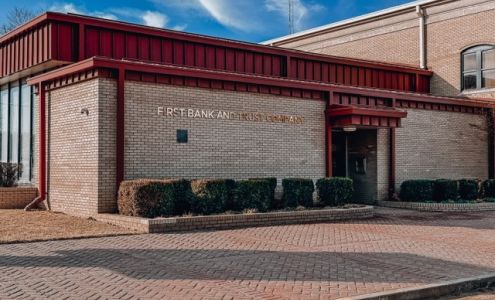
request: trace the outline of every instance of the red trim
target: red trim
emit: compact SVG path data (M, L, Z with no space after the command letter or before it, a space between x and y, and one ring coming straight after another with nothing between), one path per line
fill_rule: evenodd
M125 69L121 67L118 69L117 90L117 109L116 124L117 128L116 143L116 191L118 191L120 184L124 179L124 156L125 148L124 150L125 136L125 75Z
M354 107L350 106L346 107L342 107L333 105L327 111L327 117L337 117L353 115L376 117L400 118L404 118L407 116L407 112L399 111L391 109L376 109L360 107Z
M395 192L396 175L395 171L396 163L396 132L395 128L390 128L389 135L389 189L389 199L393 199L392 198Z
M332 177L333 175L333 167L332 146L332 128L331 124L328 119L328 118L325 112L325 130L326 137L325 135L326 149L326 177ZM330 91L329 96L327 103L327 109L329 108L333 100L334 94L335 93L331 92Z
M326 150L326 177L333 177L333 165L332 146L332 127L330 123L331 122L326 121ZM327 119L327 117L324 118Z
M212 70L199 69L169 65L147 63L124 60L119 60L97 57L93 57L56 70L39 75L28 79L28 84L35 84L42 82L53 80L78 72L94 68L102 68L115 69L122 67L129 71L147 73L189 77L203 79L255 84L284 88L294 88L312 91L325 92L331 91L356 95L379 97L397 100L397 106L402 102L398 100L413 101L417 101L425 103L490 108L495 107L495 102L484 99L452 98L413 93L382 90L367 88L346 86L334 84L328 84L317 82L308 82L284 78L266 77L247 74L243 74Z
M39 88L39 134L39 184L40 196L45 200L46 194L46 94L44 85L40 83Z
M52 21L82 24L86 26L100 27L111 30L129 32L167 38L171 38L184 41L202 43L223 47L236 48L268 54L297 58L357 66L401 72L426 75L431 76L433 72L408 65L394 64L357 59L340 57L311 53L279 47L256 44L202 35L193 34L157 28L117 21L79 15L47 12L42 15L1 37L0 38L0 44L46 21ZM287 61L287 65L290 66L290 61Z

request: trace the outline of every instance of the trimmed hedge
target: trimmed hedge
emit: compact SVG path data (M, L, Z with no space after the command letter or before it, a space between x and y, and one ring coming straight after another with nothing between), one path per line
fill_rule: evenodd
M458 181L459 185L459 195L462 200L476 200L478 197L478 191L479 189L477 180L467 179L462 179Z
M439 202L451 200L457 200L458 196L458 183L456 180L444 179L438 179L434 181L433 201Z
M263 180L268 182L270 187L271 192L272 192L270 196L270 209L278 209L283 208L282 204L280 200L275 199L275 192L277 185L277 178L273 177L268 177L266 178L251 178L248 180Z
M173 215L181 215L191 211L191 205L194 196L192 192L191 185L191 181L184 179L166 179L165 183L172 185L172 197L174 204L174 211ZM166 208L161 211L161 216L167 216L171 215L169 211L166 207L168 206L167 199L163 199L164 203L160 204Z
M142 180L135 180L123 181L120 186L118 194L118 209L120 214L130 216L134 216L150 218L154 218L163 214L170 215L175 214L175 202L173 199L173 184L162 180L150 180L144 179Z
M430 180L405 180L401 185L399 196L402 201L411 202L425 202L433 200L434 185L434 181Z
M282 202L284 207L295 207L300 206L309 207L313 206L313 199L314 185L312 179L294 178L288 178L282 180L283 191L283 195Z
M489 179L482 182L481 187L480 194L481 198L495 198L495 180L493 179Z
M12 187L17 185L17 181L19 177L22 173L22 166L23 165L14 163L0 162L0 187Z
M191 204L191 211L194 213L207 215L210 214L224 212L227 205L232 198L233 193L232 190L232 181L223 179L201 179L199 180L195 180L191 182L192 191L195 196Z
M354 192L352 179L343 177L334 177L332 178L324 178L317 180L316 184L317 198L320 203L325 206L337 206L345 204L350 203Z
M268 211L271 207L272 202L273 192L272 186L268 180L246 180L237 182L236 197L239 206L239 210L250 209L256 209L261 212Z

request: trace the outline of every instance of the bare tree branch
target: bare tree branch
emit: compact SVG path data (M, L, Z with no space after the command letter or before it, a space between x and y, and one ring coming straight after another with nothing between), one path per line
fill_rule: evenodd
M7 15L5 23L0 26L0 34L4 34L10 31L32 19L37 15L37 12L26 8L15 7L9 11Z

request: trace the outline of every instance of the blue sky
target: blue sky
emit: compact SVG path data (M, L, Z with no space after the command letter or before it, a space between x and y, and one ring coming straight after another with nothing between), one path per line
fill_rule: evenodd
M27 8L38 11L53 10L51 11L71 12L103 17L136 23L196 33L254 42L259 42L288 34L288 0L122 0L116 1L94 0L77 0L57 1L35 0L0 0L0 23L4 22L8 8L14 6ZM401 4L409 2L411 0L293 0L294 6L294 23L295 31L299 31Z

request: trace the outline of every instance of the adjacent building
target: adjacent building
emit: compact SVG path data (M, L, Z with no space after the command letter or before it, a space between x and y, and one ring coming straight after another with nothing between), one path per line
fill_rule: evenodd
M356 201L372 202L392 195L403 180L418 178L486 178L494 176L493 127L493 101L470 94L442 92L435 85L437 72L418 66L416 61L395 61L398 41L390 40L382 56L351 55L352 47L347 45L349 57L329 49L325 54L266 45L261 45L197 35L77 15L47 12L0 38L0 130L0 160L21 163L25 169L19 181L39 187L38 201L45 201L51 209L72 214L85 215L116 211L116 193L121 180L140 178L204 178L301 177L316 179L327 176L351 176L355 181ZM304 44L305 35L284 38L275 42L288 47L298 48L292 38ZM473 50L483 61L492 52ZM490 39L478 41L485 48ZM480 81L487 83L481 69ZM308 40L317 36L308 32Z

